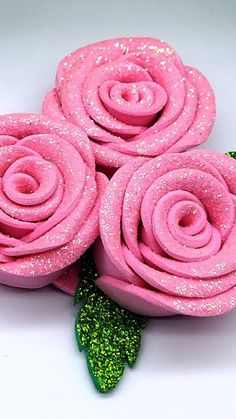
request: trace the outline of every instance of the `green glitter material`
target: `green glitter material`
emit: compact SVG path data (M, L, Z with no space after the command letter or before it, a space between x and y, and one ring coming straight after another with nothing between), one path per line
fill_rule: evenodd
M230 151L225 154L227 155L235 159L236 159L236 151Z
M95 286L95 281L98 277L98 273L91 253L87 252L80 260L80 284L75 295L75 304L79 303L83 304L77 316L75 324L75 332L78 345L80 351L85 351L89 372L97 389L102 393L106 393L114 389L120 380L124 370L126 362L131 368L135 364L140 347L141 341L141 334L140 330L145 326L146 320L144 317L136 315L121 307L111 300Z

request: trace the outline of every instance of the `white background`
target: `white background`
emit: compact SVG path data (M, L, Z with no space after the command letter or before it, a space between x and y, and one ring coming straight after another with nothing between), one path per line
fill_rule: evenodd
M117 390L109 395L100 395L94 388L87 373L83 355L77 351L73 333L75 312L71 298L52 288L36 291L23 291L0 286L0 418L5 419L104 419L152 417L162 419L196 419L219 418L236 419L236 311L217 318L208 319L174 318L151 320L143 335L143 347L135 369L127 370ZM14 1L0 0L0 113L20 111L40 111L42 95L52 86L58 61L67 53L87 43L106 38L125 35L147 35L159 37L171 43L179 52L185 63L198 67L207 75L215 90L217 101L217 119L215 127L206 147L224 151L236 148L235 131L236 109L236 5L235 0L162 1L154 0L119 0L115 1L67 0Z

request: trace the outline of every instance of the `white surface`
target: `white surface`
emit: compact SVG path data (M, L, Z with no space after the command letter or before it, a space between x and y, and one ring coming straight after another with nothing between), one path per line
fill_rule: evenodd
M127 370L121 383L114 393L104 396L95 391L86 370L84 355L78 353L73 336L74 310L71 298L52 288L31 292L12 289L0 286L0 418L5 419L108 419L153 417L163 419L195 419L220 418L235 419L236 400L235 395L236 367L236 312L229 313L219 318L209 319L174 318L151 321L143 334L143 345L136 369ZM12 1L0 0L0 49L1 55L0 100L0 113L20 111L40 111L42 95L52 86L58 61L68 52L84 44L100 39L124 35L149 35L163 38L175 47L185 62L201 69L211 81L217 97L217 119L214 130L206 147L224 151L236 148L235 134L236 70L235 49L236 33L236 0L161 1L153 0L137 1L129 0L108 1L68 0Z

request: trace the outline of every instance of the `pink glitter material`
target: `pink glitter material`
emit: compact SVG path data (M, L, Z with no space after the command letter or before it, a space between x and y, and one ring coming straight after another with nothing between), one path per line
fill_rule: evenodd
M95 43L79 49L65 57L59 64L56 80L56 87L46 95L43 104L43 112L58 120L66 119L84 130L92 141L95 154L96 162L103 167L119 167L138 156L154 157L167 152L179 152L200 144L207 140L215 118L215 105L214 94L208 81L198 70L184 65L174 49L164 42L153 38L139 37L135 38L119 38Z
M4 284L21 287L37 288L45 285L63 275L65 268L77 260L93 242L99 233L98 217L101 195L107 183L106 177L98 172L95 176L95 164L94 157L90 142L84 133L78 128L66 122L56 122L43 115L25 114L11 114L0 116L0 223L1 227L0 240L0 282ZM71 269L71 276L75 269Z
M78 286L80 282L79 275L79 264L75 262L75 263L70 266L66 268L62 275L54 282L54 285L62 291L73 296L75 293Z
M235 217L236 191L236 160L219 153L206 150L197 150L180 154L171 153L152 159L141 158L128 163L118 170L109 183L103 196L100 211L100 227L101 241L97 242L95 250L96 262L101 276L96 283L107 295L126 308L141 314L151 316L160 316L178 313L195 316L212 316L221 314L234 308L236 304L236 221Z

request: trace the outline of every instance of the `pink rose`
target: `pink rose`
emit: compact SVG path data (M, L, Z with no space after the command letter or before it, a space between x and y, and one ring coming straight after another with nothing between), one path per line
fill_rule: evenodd
M79 258L99 234L98 216L101 194L104 189L106 182L105 176L98 173L95 177L95 163L90 143L84 133L79 129L67 123L55 122L42 115L26 114L12 114L0 116L0 221L1 228L0 237L0 283L14 286L34 288L46 285L62 275L65 269Z
M103 196L100 211L100 232L102 241L97 244L95 253L97 265L101 275L96 284L110 297L123 306L135 312L149 316L159 316L179 313L194 316L209 316L218 315L234 308L236 303L236 161L220 153L206 150L197 150L180 154L168 154L150 160L140 159L128 163L118 170L109 183Z
M59 64L56 80L56 87L46 95L43 106L43 112L56 119L66 119L84 130L92 141L95 154L96 162L102 166L111 167L120 167L126 162L138 156L154 157L167 152L179 152L200 144L207 140L213 124L215 115L215 104L213 91L208 81L198 70L184 65L174 49L165 42L151 38L137 37L139 38L122 38L103 41L81 48L65 57Z

